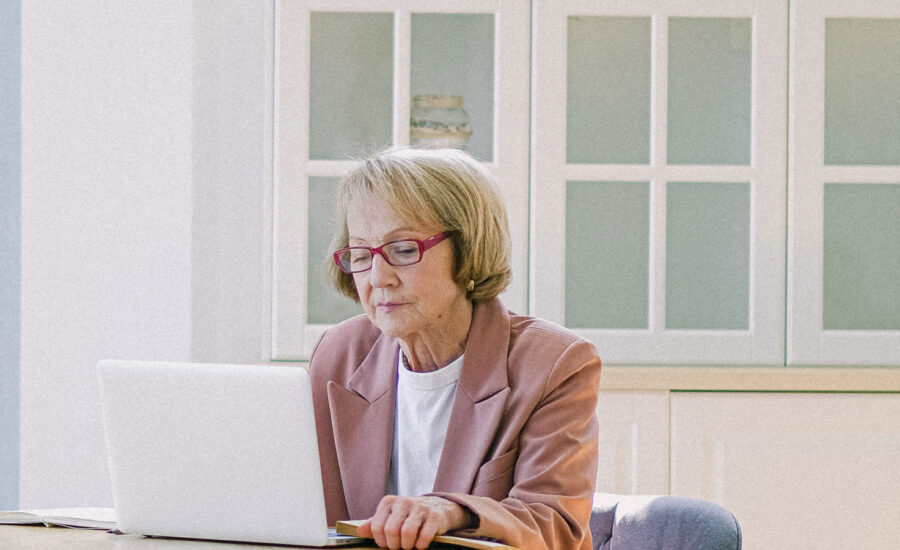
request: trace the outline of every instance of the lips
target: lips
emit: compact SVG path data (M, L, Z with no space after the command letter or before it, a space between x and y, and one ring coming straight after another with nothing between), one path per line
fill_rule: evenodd
M376 308L382 311L390 312L406 304L403 303L393 302L380 302L376 304Z

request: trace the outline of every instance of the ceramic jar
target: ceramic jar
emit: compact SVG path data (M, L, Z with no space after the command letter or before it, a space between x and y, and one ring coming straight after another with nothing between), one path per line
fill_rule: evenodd
M464 148L472 132L468 115L463 108L463 97L448 95L413 95L410 114L410 144L419 147L450 148Z

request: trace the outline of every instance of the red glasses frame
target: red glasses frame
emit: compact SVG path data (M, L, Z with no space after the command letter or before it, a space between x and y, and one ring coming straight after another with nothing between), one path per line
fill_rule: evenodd
M389 265L396 266L405 266L414 265L420 262L424 256L425 251L438 244L452 235L453 231L446 231L423 240L410 238L411 239L402 239L388 242L376 247L354 246L350 246L339 249L333 253L333 258L338 267L344 272L350 274L364 272L370 270L376 254L380 255ZM387 246L403 242L411 242L416 243L419 253L417 261L408 263L394 263L383 250ZM369 265L365 269L353 270L341 261L341 257L347 252L353 250L366 250L370 252L371 258Z

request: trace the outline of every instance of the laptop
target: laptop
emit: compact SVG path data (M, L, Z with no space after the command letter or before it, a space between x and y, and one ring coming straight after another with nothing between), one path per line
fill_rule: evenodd
M103 416L117 526L120 532L155 536L311 546L337 546L358 543L363 540L328 532L310 383L306 369L295 366L242 365L104 360L98 364Z

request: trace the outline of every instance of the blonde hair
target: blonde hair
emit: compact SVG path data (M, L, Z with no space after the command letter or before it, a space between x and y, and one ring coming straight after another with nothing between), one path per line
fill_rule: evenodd
M454 250L454 281L464 289L474 280L474 288L468 291L468 298L476 303L489 301L501 293L508 285L511 274L510 265L511 247L506 211L492 176L479 162L464 152L453 149L417 149L396 147L382 150L364 160L341 179L337 205L339 226L332 242L332 251L348 246L347 212L352 201L359 198L380 200L392 206L403 222L441 225L445 231L453 231L450 240ZM334 285L342 293L358 302L359 298L352 276L340 270L334 262L329 261L329 274Z

